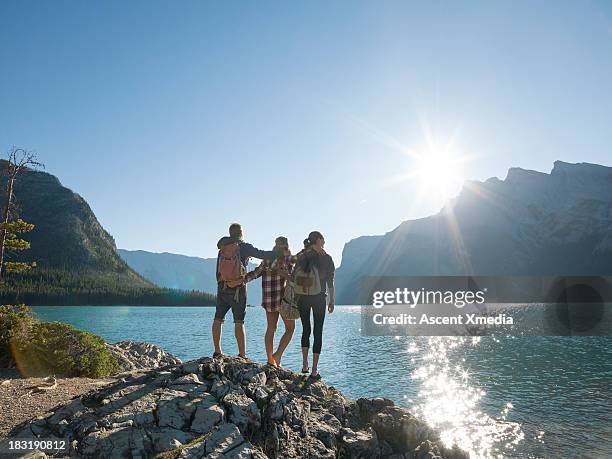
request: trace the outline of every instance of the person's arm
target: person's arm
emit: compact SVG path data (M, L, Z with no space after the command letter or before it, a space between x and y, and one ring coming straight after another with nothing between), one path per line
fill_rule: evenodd
M258 278L261 277L262 273L263 273L264 267L265 262L262 261L253 271L248 272L245 276L245 282L249 282Z
M335 307L334 288L332 287L330 288L328 288L329 295L328 312L331 313L334 311Z
M240 248L242 258L254 257L262 260L265 259L275 259L276 255L274 251L264 251L259 249L248 243L243 243Z
M329 256L330 269L326 280L329 296L328 310L331 314L334 310L335 305L334 286L334 282L335 266L333 262L333 259Z

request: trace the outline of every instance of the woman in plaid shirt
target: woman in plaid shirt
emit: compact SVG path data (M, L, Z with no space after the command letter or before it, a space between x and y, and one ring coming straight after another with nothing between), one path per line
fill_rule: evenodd
M268 364L279 367L282 355L292 338L295 327L295 321L283 319L285 331L279 342L277 351L273 352L274 337L280 313L280 308L284 293L286 278L291 272L295 258L291 254L287 238L280 235L275 241L275 252L284 254L274 260L263 260L256 269L246 274L245 282L248 282L261 277L262 281L262 305L266 311L267 325L265 336L265 345Z

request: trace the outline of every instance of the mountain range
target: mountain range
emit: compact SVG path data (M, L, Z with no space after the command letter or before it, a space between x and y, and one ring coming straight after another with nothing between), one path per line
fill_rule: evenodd
M132 250L118 249L117 252L124 261L133 269L146 279L161 287L185 290L196 290L216 294L217 287L216 280L216 258L203 258L170 253L157 253L140 250ZM248 303L254 305L261 305L261 282L255 281L248 284ZM250 262L249 269L254 269L256 265Z
M33 231L20 235L32 245L28 250L17 254L7 254L7 259L13 261L36 261L37 267L27 274L10 274L4 273L0 285L0 301L7 303L25 302L32 304L212 304L215 298L208 294L189 293L159 288L136 272L118 255L114 239L102 226L86 201L78 194L63 186L57 177L39 170L25 169L19 173L15 182L14 199L20 218L35 225ZM6 176L0 174L0 190L6 189ZM0 159L0 171L6 170L7 162ZM3 195L0 202L6 200Z
M21 261L36 261L40 270L63 270L83 272L94 272L102 274L112 274L116 281L134 286L149 287L153 285L144 279L133 270L118 256L114 239L100 224L87 202L78 194L63 186L57 177L42 171L26 169L19 174L15 183L15 200L21 218L35 225L34 229L22 236L31 243L31 248L15 256ZM4 191L6 178L0 178L0 187ZM5 170L6 161L1 160L0 169Z
M360 277L371 275L612 275L612 168L588 163L572 164L556 161L550 174L511 167L504 180L467 181L458 196L450 200L436 215L404 222L385 235L363 236L350 241L344 247L341 264L336 273L336 300L338 304L353 304L356 300ZM0 288L0 302L26 301L32 304L213 304L215 291L215 260L168 253L117 250L114 239L102 226L86 201L76 193L62 185L56 176L40 171L24 170L17 178L15 194L22 219L34 224L36 229L22 236L32 244L30 249L9 260L36 261L39 266L29 274L4 276ZM249 284L249 304L259 304L261 297L260 281ZM182 290L207 292L187 298ZM5 179L0 178L0 189L4 189Z
M343 250L342 263L336 274L337 303L352 304L356 301L360 278L364 276L469 275L612 275L612 168L588 163L573 164L556 161L550 174L511 167L505 179L491 178L483 182L473 181L466 182L458 196L448 202L439 213L428 217L404 222L392 231L383 235L359 237L347 243Z

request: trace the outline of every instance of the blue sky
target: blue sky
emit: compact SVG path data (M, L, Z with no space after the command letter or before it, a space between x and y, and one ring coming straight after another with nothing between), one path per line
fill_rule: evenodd
M441 143L454 138L453 152L472 158L461 167L461 178L482 180L492 176L504 177L509 166L517 166L549 172L555 159L612 165L612 3L603 1L497 2L122 2L4 1L0 4L0 148L16 145L35 150L50 172L85 198L120 248L173 252L208 257L216 255L216 242L233 220L245 224L247 239L260 247L270 247L278 234L288 235L295 249L311 229L321 230L338 265L343 244L356 236L388 232L403 221L438 212L444 198L424 186L420 177L398 182L390 179L414 170L414 161L396 146L419 151L430 137Z

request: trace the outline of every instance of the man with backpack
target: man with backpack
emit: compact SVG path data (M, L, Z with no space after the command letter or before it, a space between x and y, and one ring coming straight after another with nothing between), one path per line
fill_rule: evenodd
M241 225L237 223L232 223L229 228L229 236L222 237L217 244L219 250L216 273L218 286L215 316L212 327L213 344L215 349L213 357L219 357L223 355L220 344L223 324L225 316L231 308L235 325L235 333L240 357L246 357L246 341L244 327L244 320L246 312L246 289L245 276L250 258L267 259L272 259L276 256L274 251L264 251L256 248L250 244L243 241L243 231Z

